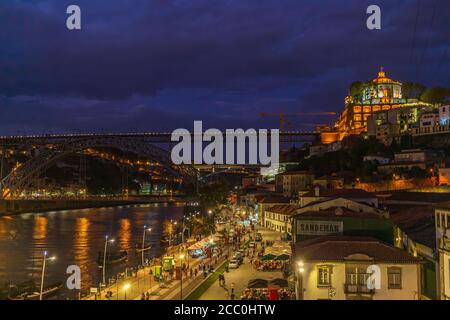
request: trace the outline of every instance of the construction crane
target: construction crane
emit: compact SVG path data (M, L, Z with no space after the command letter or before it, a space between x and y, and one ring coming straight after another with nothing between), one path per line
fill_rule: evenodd
M279 117L279 126L280 132L284 132L285 130L285 124L292 125L290 122L286 121L286 116L335 116L337 112L314 112L294 113L288 113L288 114L280 112L281 113L259 113L258 115L261 117Z

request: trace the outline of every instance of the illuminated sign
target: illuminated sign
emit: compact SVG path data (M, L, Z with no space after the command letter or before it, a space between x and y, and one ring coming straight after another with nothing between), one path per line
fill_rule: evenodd
M297 220L297 234L302 235L325 235L338 234L342 234L343 230L343 221L319 221Z

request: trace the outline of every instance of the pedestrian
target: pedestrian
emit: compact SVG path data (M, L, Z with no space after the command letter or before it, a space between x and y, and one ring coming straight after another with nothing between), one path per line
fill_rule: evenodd
M146 292L146 300L150 300L150 293L148 292Z
M141 295L141 300L145 300L146 298L145 294L143 292Z

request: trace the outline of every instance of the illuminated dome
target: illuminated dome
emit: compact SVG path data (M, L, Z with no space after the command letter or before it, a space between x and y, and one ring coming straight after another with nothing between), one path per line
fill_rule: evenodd
M393 80L387 77L386 76L383 67L380 67L380 72L379 70L378 74L377 78L376 78L372 81L377 84L382 84L391 83L400 84L400 82L396 81Z

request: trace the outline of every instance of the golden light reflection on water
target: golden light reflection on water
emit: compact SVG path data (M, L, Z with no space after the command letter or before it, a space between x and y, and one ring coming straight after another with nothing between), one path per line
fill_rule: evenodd
M48 249L47 248L48 221L48 218L45 216L36 216L34 219L33 235L32 240L33 238L33 243L32 248L33 248L31 260L32 260L31 271L31 275L33 275L35 271L40 270L42 263L43 252Z
M76 218L74 236L73 243L74 261L76 265L80 266L81 272L81 279L82 287L84 283L85 284L91 283L92 278L90 274L88 266L89 264L89 230L90 222L88 218L82 217Z
M33 239L37 241L35 242L45 243L45 239L47 235L48 219L46 216L36 216L34 220L35 224L34 225Z
M0 219L0 240L5 240L5 241L9 240L9 234L10 232L8 228L8 223L9 222L4 219ZM3 245L1 242L0 245L0 270L4 270L7 269L8 256L8 252L5 250L1 250L3 249ZM8 245L9 244L4 244L6 245Z
M9 234L9 230L7 226L7 221L3 220L5 219L0 219L0 239L2 239L7 238L7 237Z
M142 207L77 210L67 212L32 214L27 214L8 217L0 217L0 279L10 279L14 284L33 278L39 282L43 259L43 251L48 250L49 255L55 255L58 259L49 263L46 273L45 283L53 283L67 279L66 269L68 265L75 264L81 268L82 285L83 289L98 285L102 275L101 269L97 266L97 254L104 249L104 238L106 234L117 241L107 247L110 253L126 250L129 254L127 263L113 265L106 269L108 278L124 271L126 267L134 266L140 263L142 255L136 255L133 249L136 244L141 244L144 225L153 229L146 236L146 241L153 242L154 250L144 253L149 256L159 249L159 238L161 230L162 220L168 215L168 219L179 217L183 209L182 205L166 208L156 205ZM77 293L64 289L61 294L73 298Z
M123 250L128 250L131 246L132 233L132 229L130 219L127 218L123 218L119 220L118 240L118 249L122 251Z

